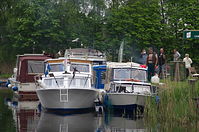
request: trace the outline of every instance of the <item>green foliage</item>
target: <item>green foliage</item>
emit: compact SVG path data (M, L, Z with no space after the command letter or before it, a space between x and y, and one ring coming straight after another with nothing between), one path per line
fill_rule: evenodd
M0 7L0 62L14 63L15 57L16 54L31 53L34 51L36 53L40 53L44 50L51 53L55 53L62 49L80 47L83 43L83 47L95 48L105 52L112 61L117 61L117 55L120 44L125 39L124 59L129 61L130 57L136 58L142 48L154 47L156 50L163 46L167 54L167 58L171 60L172 54L172 49L177 48L182 54L189 53L195 64L199 63L198 58L199 40L183 40L182 37L183 29L196 30L199 26L199 2L196 0L113 0L108 2L104 0L58 0L54 1L44 0L2 0ZM78 43L71 43L74 38L80 38Z

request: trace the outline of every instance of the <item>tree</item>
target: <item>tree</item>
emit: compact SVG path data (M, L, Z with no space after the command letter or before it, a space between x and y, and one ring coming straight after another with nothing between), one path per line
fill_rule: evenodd
M118 9L113 9L109 18L108 17L107 27L109 31L110 34L109 34L111 38L116 38L121 41L122 40L126 38L130 39L130 43L128 43L132 48L134 44L135 45L140 49L144 47L148 47L150 46L154 47L158 47L162 45L161 39L161 21L158 2L157 0L149 0L151 1L145 0L137 0L133 1L130 1L123 6Z

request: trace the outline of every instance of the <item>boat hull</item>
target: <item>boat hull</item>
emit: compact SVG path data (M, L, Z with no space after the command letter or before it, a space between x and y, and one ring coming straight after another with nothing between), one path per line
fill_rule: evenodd
M108 101L110 106L113 108L118 109L137 109L138 107L140 108L144 108L146 100L148 96L139 94L125 93L107 93L107 97L109 97L105 100Z
M98 91L94 89L68 89L68 100L62 101L60 101L60 89L39 89L36 91L39 99L41 103L42 107L48 110L60 110L68 111L83 110L87 110L91 108L94 108L94 100L96 99Z

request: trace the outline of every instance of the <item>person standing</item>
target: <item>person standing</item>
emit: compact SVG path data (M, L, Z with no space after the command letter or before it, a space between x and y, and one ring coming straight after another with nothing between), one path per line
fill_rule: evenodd
M151 77L155 75L155 68L157 64L158 61L157 54L154 53L152 48L149 48L149 50L147 58L146 64L148 67L148 81L151 81Z
M160 72L158 74L161 79L162 77L164 74L163 74L165 66L166 57L164 53L164 49L162 48L161 47L160 52L158 56L158 70L159 68L158 72Z
M189 58L189 54L185 54L185 59L184 57L183 62L185 62L186 73L186 77L188 77L190 74L190 70L192 62L192 60L193 59Z
M173 61L179 61L179 60L181 56L181 54L175 49L172 51L174 52L173 57Z
M139 60L140 64L146 65L147 55L146 51L147 50L143 49L140 55L140 59Z

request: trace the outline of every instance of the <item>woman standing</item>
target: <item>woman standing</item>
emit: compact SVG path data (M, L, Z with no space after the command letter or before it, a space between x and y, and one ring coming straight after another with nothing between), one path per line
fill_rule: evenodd
M190 74L190 70L192 62L191 58L189 58L189 54L185 54L185 59L184 57L183 62L185 62L186 73L186 77L188 77Z

